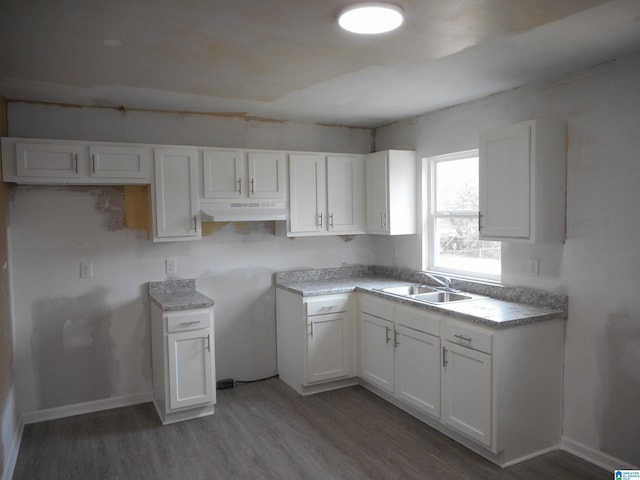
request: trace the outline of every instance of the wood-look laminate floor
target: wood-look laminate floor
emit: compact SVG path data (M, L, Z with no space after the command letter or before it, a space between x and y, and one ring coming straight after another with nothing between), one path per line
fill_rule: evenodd
M373 479L537 480L590 480L611 478L611 474L567 453L554 452L502 470L359 386L302 398L277 378L218 392L218 402L214 416L161 427L152 405L145 404L34 424L25 427L13 480L174 479L266 479L289 480Z

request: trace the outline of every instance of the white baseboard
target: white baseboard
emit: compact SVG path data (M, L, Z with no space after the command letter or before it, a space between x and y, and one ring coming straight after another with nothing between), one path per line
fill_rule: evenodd
M64 406L24 413L21 417L21 421L24 425L34 423L100 411L134 405L153 401L153 394L150 390L149 392L126 396L116 397Z
M612 473L616 469L636 470L640 469L638 466L635 466L604 453L586 445L563 436L561 439L560 449L570 453L604 469Z
M4 480L11 480L13 476L21 442L23 432L24 428L24 423L20 417L16 431L10 453L5 466L4 472L2 478Z

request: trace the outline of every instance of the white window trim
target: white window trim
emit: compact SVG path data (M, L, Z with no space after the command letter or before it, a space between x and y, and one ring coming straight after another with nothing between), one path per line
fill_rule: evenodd
M433 211L435 204L435 167L438 162L455 160L479 156L479 149L473 149L452 153L432 156L423 159L423 217L423 233L423 269L437 274L445 274L465 279L489 281L499 283L502 275L494 275L486 273L458 270L434 265L436 250L436 244L434 240L435 222L437 218L446 218L448 212L441 212L437 214ZM478 218L479 211L456 211L455 214L451 214L447 218Z

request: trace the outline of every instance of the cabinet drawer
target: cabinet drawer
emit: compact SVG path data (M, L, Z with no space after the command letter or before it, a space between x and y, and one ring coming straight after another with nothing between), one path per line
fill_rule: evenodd
M187 312L179 314L173 314L169 316L165 316L167 324L167 333L173 332L191 330L197 329L210 328L210 322L211 316L210 312L192 312L186 313Z
M393 319L393 302L388 300L381 299L371 295L360 295L360 311L381 318L389 320Z
M448 321L443 324L443 337L450 342L490 354L492 353L492 344L493 334L489 331L456 322Z
M440 328L441 316L432 312L422 309L398 305L395 312L394 319L396 324L403 326L422 332L439 337L440 335Z
M307 315L308 316L348 311L349 303L349 295L333 295L329 296L324 296L314 299L310 299L305 302Z

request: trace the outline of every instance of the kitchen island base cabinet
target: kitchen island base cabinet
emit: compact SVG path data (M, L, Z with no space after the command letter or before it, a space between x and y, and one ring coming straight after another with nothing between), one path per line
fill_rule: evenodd
M280 379L300 394L309 394L357 384L355 364L356 355L354 325L350 294L325 295L314 297L304 297L279 288L276 291L277 327L277 351L278 371Z
M154 392L154 405L163 424L214 414L214 406L216 398L213 323L213 308L167 312L163 312L156 304L151 305L152 361Z

